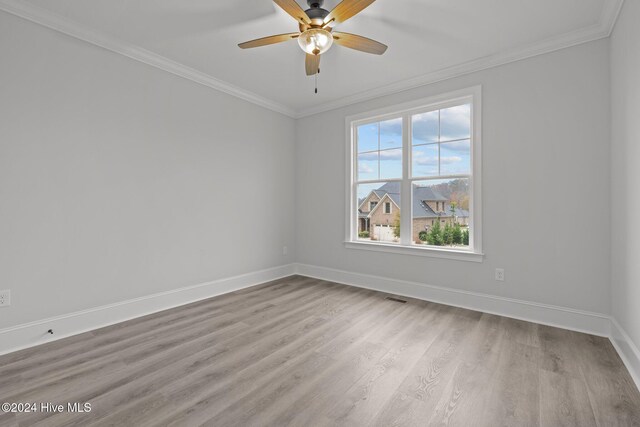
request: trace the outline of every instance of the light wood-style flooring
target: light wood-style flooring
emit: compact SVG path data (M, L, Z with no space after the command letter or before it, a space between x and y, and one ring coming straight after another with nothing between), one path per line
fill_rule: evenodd
M90 402L93 410L87 413L0 413L0 426L193 426L198 425L221 426L440 426L640 426L640 394L608 339L482 313L407 298L405 303L386 299L386 294L298 276L293 276L0 357L0 402Z

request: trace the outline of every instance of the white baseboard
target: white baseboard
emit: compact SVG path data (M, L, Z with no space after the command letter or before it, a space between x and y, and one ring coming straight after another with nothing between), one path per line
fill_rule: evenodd
M289 264L272 268L159 293L111 304L6 328L0 330L0 355L49 342L164 310L274 280L294 274L294 264ZM54 329L54 335L46 333L47 329Z
M640 391L640 351L636 345L626 332L613 316L611 319L611 341L624 363L631 375L637 387Z
M6 328L0 330L0 355L71 336L171 308L296 274L320 279L444 304L592 334L609 337L640 390L640 352L628 335L615 319L607 315L568 308L418 283L303 264L289 264L272 268L146 296ZM54 329L55 335L46 334L47 329Z
M363 288L430 301L443 304L522 320L609 338L627 368L637 387L640 391L640 350L614 317L604 314L545 304L479 293L442 287L347 271L298 263L294 264L295 274Z
M383 277L303 264L295 264L295 273L302 275L364 288L390 293L483 312L591 334L606 337L610 337L610 319L608 315L557 306L478 293Z

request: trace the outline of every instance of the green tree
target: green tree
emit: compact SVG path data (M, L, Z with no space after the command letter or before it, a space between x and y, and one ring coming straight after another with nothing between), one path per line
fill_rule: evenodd
M442 234L442 230L440 224L440 220L436 218L435 222L427 236L427 244L434 246L441 246L444 244Z
M442 233L443 239L444 244L449 246L453 244L453 227L449 224L451 223L447 222Z
M463 242L463 233L461 228L459 224L455 223L453 227L453 243L456 244L462 244Z
M424 242L428 240L428 232L426 231L420 231L418 235L419 239L419 240Z
M469 244L469 231L467 228L463 233L463 244L468 246Z
M396 238L399 238L400 236L400 213L398 212L397 211L394 220L393 229L393 233Z

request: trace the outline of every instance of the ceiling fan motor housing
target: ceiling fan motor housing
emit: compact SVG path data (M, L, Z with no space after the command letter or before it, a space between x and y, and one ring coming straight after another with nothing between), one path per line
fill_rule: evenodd
M314 24L323 20L330 12L322 8L324 0L307 0L307 3L309 6L311 8L305 11L308 16ZM320 22L318 25L322 25Z

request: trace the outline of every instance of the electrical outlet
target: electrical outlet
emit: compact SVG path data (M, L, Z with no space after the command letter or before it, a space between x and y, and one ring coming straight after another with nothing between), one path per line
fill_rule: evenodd
M288 255L288 248L287 246L283 246L282 251L282 255L284 256Z
M495 271L495 280L498 281L505 281L505 273L504 269L500 268L496 268Z
M11 302L11 297L10 290L3 290L1 291L0 292L0 307L9 306Z

